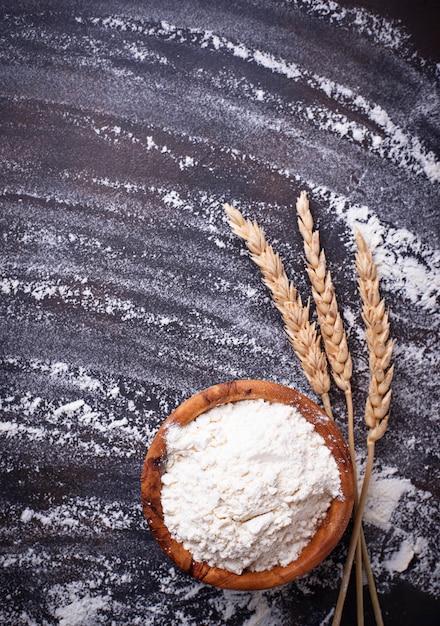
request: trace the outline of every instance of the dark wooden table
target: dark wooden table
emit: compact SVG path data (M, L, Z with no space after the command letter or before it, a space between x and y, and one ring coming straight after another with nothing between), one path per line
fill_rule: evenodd
M315 399L284 336L282 323L252 262L226 223L222 202L231 202L262 225L306 302L310 292L293 205L301 189L307 190L334 280L352 351L358 463L362 472L365 460L364 400L368 383L368 364L354 270L353 225L359 226L374 249L396 342L394 392L389 432L379 443L365 527L386 624L403 626L439 623L438 529L439 309L439 182L440 178L439 13L434 2L330 2L257 0L201 2L195 0L82 2L13 0L0 2L0 223L1 227L0 624L97 625L330 625L349 534L323 564L298 581L272 591L229 593L195 582L174 567L152 540L140 504L140 476L145 453L161 421L183 400L211 384L239 378L263 378L291 386ZM346 433L344 401L335 388L330 393L338 425ZM351 588L343 624L354 624L354 592ZM366 591L367 624L374 624Z

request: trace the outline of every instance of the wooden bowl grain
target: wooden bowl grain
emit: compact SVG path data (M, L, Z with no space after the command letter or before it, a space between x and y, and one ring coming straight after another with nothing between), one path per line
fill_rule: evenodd
M160 427L149 449L144 462L141 483L142 506L153 536L166 555L180 568L198 580L216 587L240 590L259 590L283 585L308 572L325 559L335 547L343 535L351 515L353 503L353 470L349 452L343 436L333 421L329 419L322 409L307 397L286 386L262 380L238 380L212 386L191 397L175 409ZM161 476L165 470L167 452L165 437L167 428L172 424L184 426L214 406L246 399L260 399L281 403L295 407L315 428L316 432L322 436L335 459L340 473L342 498L333 500L325 518L312 539L295 561L284 567L276 566L263 572L245 571L240 575L194 560L189 552L171 536L164 522L161 501Z

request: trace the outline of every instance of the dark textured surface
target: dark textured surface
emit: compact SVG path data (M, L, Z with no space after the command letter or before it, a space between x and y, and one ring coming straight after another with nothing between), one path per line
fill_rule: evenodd
M319 568L296 582L271 592L229 593L196 583L172 567L152 540L142 513L139 484L145 452L161 421L185 398L214 383L240 378L262 378L289 385L314 398L283 334L282 325L255 268L225 221L222 202L233 202L247 217L258 219L305 299L310 295L300 240L295 223L294 202L301 189L306 189L333 275L353 354L358 461L361 469L365 459L363 409L368 378L363 329L355 283L353 225L358 224L375 251L396 342L394 397L389 431L377 447L375 476L366 516L366 532L387 625L435 624L439 611L438 532L439 302L440 284L439 221L440 141L438 12L435 3L362 3L260 1L238 2L19 2L0 2L0 209L1 247L0 624L132 624L323 625L331 622L348 536ZM339 426L345 432L344 399L333 389L332 399ZM344 624L353 624L353 595L350 591ZM373 623L367 595L367 624Z

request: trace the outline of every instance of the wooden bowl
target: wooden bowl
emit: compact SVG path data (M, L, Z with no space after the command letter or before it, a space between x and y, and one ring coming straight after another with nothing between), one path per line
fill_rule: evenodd
M319 564L335 547L345 530L351 515L353 503L353 470L349 453L344 439L334 422L315 403L295 390L279 384L257 380L240 380L212 386L191 397L175 409L160 427L146 455L141 480L141 491L143 510L154 538L165 553L180 568L202 582L221 588L244 590L265 589L285 584L306 573ZM311 540L295 561L284 567L279 566L260 572L244 570L240 575L194 560L189 552L178 542L172 538L164 522L161 501L161 476L164 472L167 451L165 437L167 428L172 424L184 426L214 406L241 400L258 398L295 407L315 428L316 432L322 436L336 461L340 474L342 498L333 500L324 520Z

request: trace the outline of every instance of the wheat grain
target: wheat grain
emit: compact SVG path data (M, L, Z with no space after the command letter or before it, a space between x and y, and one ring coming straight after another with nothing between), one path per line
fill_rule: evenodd
M312 286L312 293L316 306L321 333L325 349L330 365L336 385L345 392L351 390L352 360L348 348L346 335L338 308L335 291L330 272L327 270L325 252L320 248L319 231L315 230L306 192L302 191L296 205L298 216L298 226L304 242L304 249L307 261L307 270Z
M312 293L316 306L317 314L326 353L336 385L345 393L348 417L348 438L353 467L354 497L354 514L358 507L358 492L355 450L353 405L351 384L352 366L352 361L348 348L347 338L338 308L335 290L330 272L327 268L326 258L324 250L320 248L320 240L319 231L314 229L314 222L306 192L302 191L297 199L296 206L298 217L298 227L303 239L305 255L307 262L307 270L312 287ZM358 624L363 623L363 586L362 559L366 570L372 601L375 606L377 596L364 536L362 531L356 551L356 579ZM375 611L379 612L381 608L375 607Z
M394 365L390 365L393 349L393 342L389 337L389 319L385 307L385 301L380 298L379 281L377 273L377 268L373 260L371 251L357 228L355 234L358 251L356 257L356 268L358 275L358 284L363 306L362 315L366 328L366 340L369 354L370 376L369 390L365 410L365 420L369 428L367 439L367 460L356 521L353 529L353 533L343 577L343 582L335 613L339 618L345 598L353 555L352 544L355 540L360 528L365 503L373 468L376 442L384 435L388 426L390 401L392 393L391 386L394 370ZM383 624L382 620L377 624Z
M393 349L393 340L389 338L390 325L384 299L380 299L379 280L376 266L372 258L372 254L360 232L357 228L355 234L358 251L356 255L356 268L358 275L358 283L363 305L362 315L366 329L366 338L369 356L370 377L369 390L365 412L365 420L370 429L369 440L376 440L382 437L387 427L392 393L391 384L394 372L394 365L390 365Z
M239 210L226 203L224 207L230 226L234 233L244 240L250 252L252 260L257 264L262 273L264 283L270 291L275 305L280 312L285 326L285 331L289 341L302 366L304 372L312 388L322 399L326 411L331 417L331 409L328 394L330 386L330 380L325 356L320 347L320 339L315 324L309 322L309 302L305 307L292 281L288 279L280 257L268 243L262 230L257 223L245 219Z
M339 626L348 586L351 570L361 528L363 513L373 468L376 442L383 437L388 427L390 403L392 393L391 386L394 370L394 365L390 365L393 349L393 341L389 337L389 319L385 307L385 301L380 298L379 281L377 274L377 269L370 250L358 229L356 229L355 235L358 251L356 255L356 268L358 275L358 283L363 305L363 310L362 314L366 328L366 337L369 355L370 373L369 389L365 412L365 421L369 428L367 439L367 462L357 511L340 590L333 621L333 626Z

